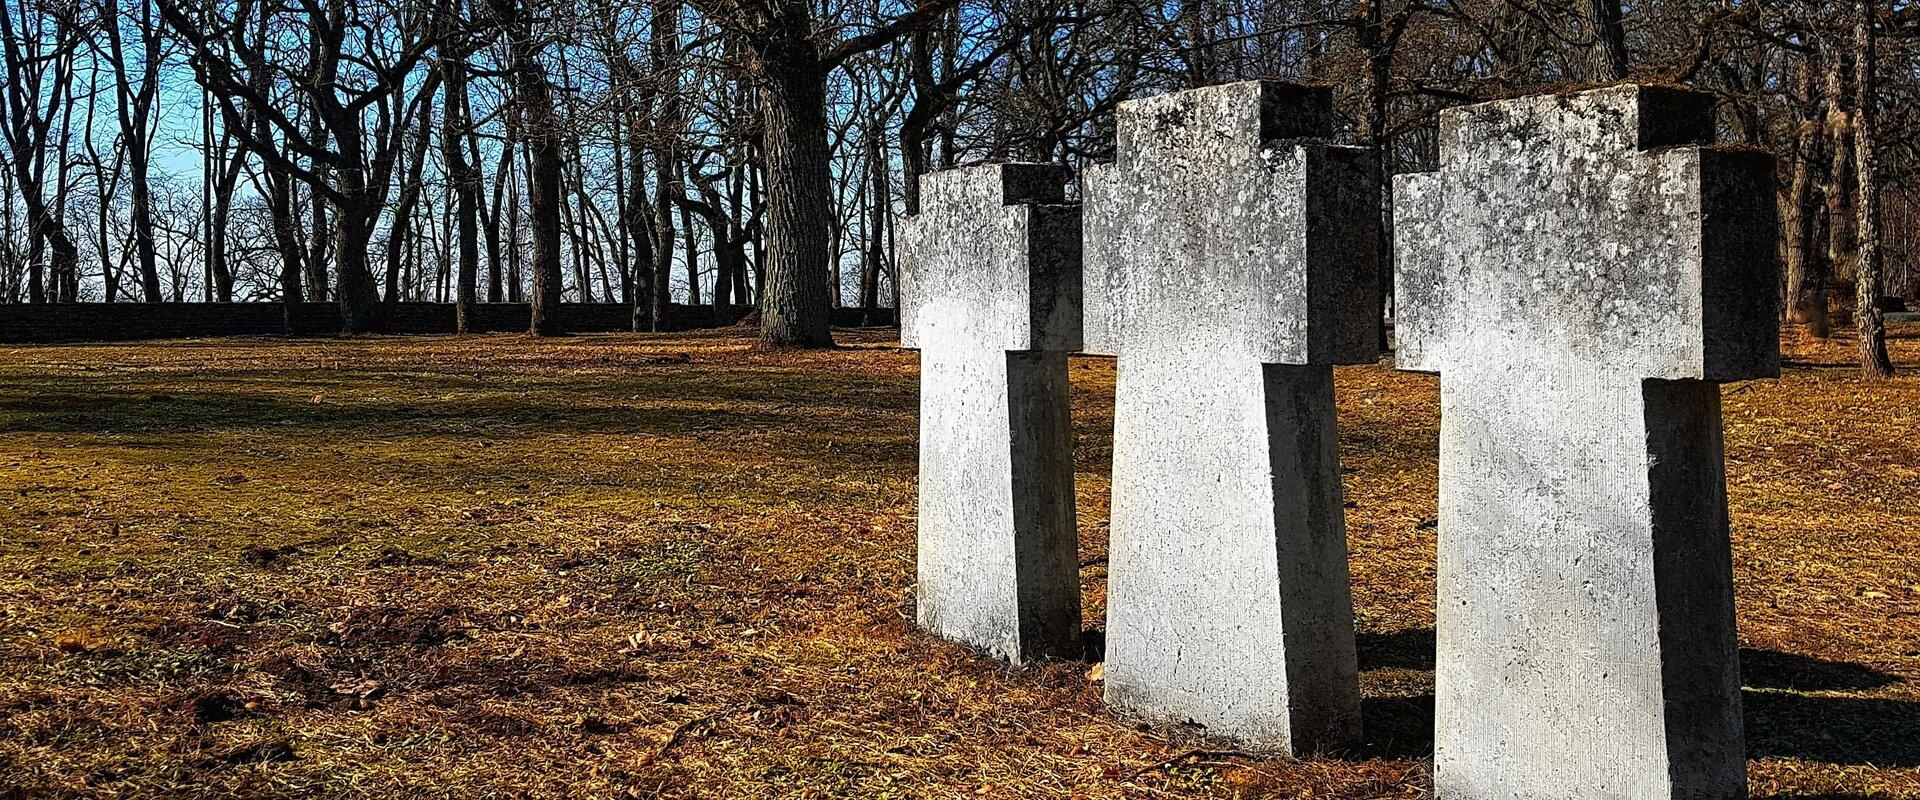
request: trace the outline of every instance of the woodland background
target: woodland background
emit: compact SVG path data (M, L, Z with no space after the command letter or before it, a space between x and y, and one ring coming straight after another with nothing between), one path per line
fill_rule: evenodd
M1862 361L1877 368L1878 309L1899 309L1920 294L1916 91L1920 89L1920 5L1910 2L1527 0L927 0L437 0L9 0L0 19L5 68L0 126L0 303L323 300L342 304L347 333L378 329L382 301L533 301L535 332L557 332L552 305L571 301L632 302L640 328L666 303L758 306L763 341L780 346L829 344L828 306L887 307L897 304L895 222L916 209L915 177L933 169L993 159L1052 161L1073 169L1109 157L1114 106L1131 97L1259 76L1332 85L1347 140L1386 148L1389 173L1430 169L1436 157L1435 112L1456 104L1628 79L1687 85L1719 97L1723 138L1779 154L1786 305L1818 337L1861 316Z

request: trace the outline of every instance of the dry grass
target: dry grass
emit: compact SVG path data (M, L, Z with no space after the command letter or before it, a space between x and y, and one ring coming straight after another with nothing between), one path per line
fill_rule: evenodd
M915 633L910 623L916 358L867 333L836 353L763 354L729 333L657 338L609 335L539 343L512 337L287 342L247 340L5 350L0 374L0 797L958 797L1368 797L1428 794L1436 383L1374 366L1341 371L1342 419L1369 736L1361 751L1295 762L1216 754L1186 732L1145 728L1109 719L1082 663L1014 673ZM1847 368L1845 343L1797 343L1787 379L1727 388L1729 463L1756 796L1920 796L1920 382L1863 383ZM1075 362L1089 624L1101 619L1112 364ZM1920 363L1920 333L1895 342L1903 364Z

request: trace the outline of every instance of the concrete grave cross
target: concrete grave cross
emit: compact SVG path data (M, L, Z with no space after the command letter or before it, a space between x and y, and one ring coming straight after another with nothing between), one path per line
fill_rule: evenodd
M1763 153L1715 149L1712 98L1678 90L1630 85L1571 95L1530 97L1443 112L1439 171L1398 177L1396 190L1399 368L1441 374L1435 776L1438 795L1449 800L1523 797L1744 798L1745 781L1718 382L1777 376L1775 168Z
M1065 173L1046 164L999 164L945 171L924 178L921 213L902 221L903 346L921 349L921 418L917 617L923 627L939 636L976 647L1016 664L1044 657L1077 658L1083 653L1066 355L1081 344L1080 208L1063 202Z
M1117 161L1084 175L1089 350L1117 354L1105 687L1107 701L1122 712L1164 721L1187 722L1261 749L1301 752L1353 743L1360 732L1353 625L1335 425L1332 364L1372 363L1378 356L1378 186L1369 152L1328 145L1333 120L1328 90L1256 80L1125 102L1118 111Z

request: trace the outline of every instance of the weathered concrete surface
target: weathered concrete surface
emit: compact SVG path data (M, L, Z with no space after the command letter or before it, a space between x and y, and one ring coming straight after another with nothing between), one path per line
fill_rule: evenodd
M1272 82L1248 82L1128 102L1119 108L1118 161L1089 170L1085 177L1089 349L1118 354L1105 677L1107 702L1123 712L1162 721L1191 722L1254 747L1299 753L1351 743L1360 731L1351 602L1333 406L1332 365L1377 359L1376 189L1367 152L1325 144L1332 127L1328 92Z
M1627 87L1492 103L1442 113L1440 171L1399 177L1396 188L1399 367L1442 373L1435 777L1442 798L1728 798L1745 796L1745 776L1717 381L1772 377L1778 373L1773 165L1765 154L1713 149L1712 99L1676 90Z
M979 648L1016 664L1047 657L1076 658L1083 653L1066 353L1081 347L1080 209L1062 202L1065 174L1047 165L1005 164L946 171L924 178L921 213L902 222L903 345L922 350L918 582L918 623L936 635Z

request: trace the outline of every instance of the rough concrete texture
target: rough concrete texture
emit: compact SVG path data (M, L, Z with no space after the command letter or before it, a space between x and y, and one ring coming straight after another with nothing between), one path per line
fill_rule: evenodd
M1746 795L1718 387L1713 382L1777 376L1779 361L1774 299L1777 265L1772 161L1760 153L1714 150L1712 98L1682 91L1629 85L1584 93L1496 102L1442 113L1440 170L1396 180L1399 367L1442 373L1435 780L1442 798L1732 798Z
M1045 165L1005 163L930 174L922 184L922 212L902 223L903 344L922 350L918 584L918 620L927 630L1017 664L1043 658L1077 658L1083 653L1066 353L1080 347L1080 209L1062 202L1065 173Z
M1118 354L1105 697L1119 711L1155 720L1195 724L1255 748L1302 753L1352 743L1360 732L1352 613L1333 406L1332 364L1371 362L1378 357L1377 188L1368 152L1325 144L1332 126L1328 91L1263 81L1213 87L1129 102L1118 110L1118 161L1088 171L1085 180L1089 349Z

